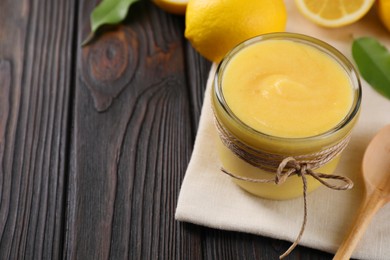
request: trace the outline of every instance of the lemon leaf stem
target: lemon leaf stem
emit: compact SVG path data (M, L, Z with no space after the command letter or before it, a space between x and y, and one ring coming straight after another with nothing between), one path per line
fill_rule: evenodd
M89 36L83 41L82 46L86 45L92 41L97 31L102 25L107 24L117 24L123 21L126 17L131 5L139 1L140 0L103 0L92 12L90 17L91 27L91 32Z

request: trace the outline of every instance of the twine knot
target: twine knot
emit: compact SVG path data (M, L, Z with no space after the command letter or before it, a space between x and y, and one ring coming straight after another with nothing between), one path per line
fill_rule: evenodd
M284 183L288 177L295 174L299 176L300 177L304 174L305 174L307 168L307 164L303 163L301 164L296 161L293 157L287 157L280 163L276 172L275 180L275 184L279 185Z
M342 176L329 174L317 173L312 170L312 165L308 163L304 162L299 162L293 157L288 157L284 159L279 165L276 171L275 176L274 183L278 185L283 184L287 179L289 177L293 175L297 175L298 177L302 177L305 175L309 175L311 176L327 187L336 190L347 190L353 188L353 182L349 178ZM337 185L327 182L322 179L329 179L344 181L344 185Z
M273 179L269 179L249 178L236 175L222 168L221 171L230 176L236 179L256 183L273 183L277 185L282 185L291 175L296 175L302 179L303 187L303 191L304 213L303 220L299 234L293 244L279 257L281 259L287 256L298 244L304 232L307 221L307 175L311 176L327 187L336 190L347 190L353 188L353 182L347 177L331 174L317 173L312 171L323 166L340 154L348 144L350 137L346 136L340 141L332 146L318 152L310 154L305 154L292 157L285 157L284 155L274 154L264 151L256 149L244 143L228 131L218 120L215 115L215 123L222 143L239 158L253 166L264 171L276 173ZM333 184L325 180L341 181L344 184Z

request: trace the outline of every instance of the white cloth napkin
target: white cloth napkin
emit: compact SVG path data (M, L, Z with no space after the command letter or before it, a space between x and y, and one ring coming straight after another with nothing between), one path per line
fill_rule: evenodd
M302 198L285 201L277 201L262 199L245 192L233 183L231 179L219 171L220 163L215 150L214 140L218 137L213 124L210 102L210 87L216 67L214 63L211 69L208 82L197 136L192 156L181 188L175 216L177 220L189 222L213 228L245 232L291 241L295 240L300 228L303 215L303 202ZM354 181L355 187L349 191L335 191L322 186L308 196L308 220L305 232L299 244L333 253L336 251L355 217L362 198L363 186L361 178L361 163L364 151L368 143L378 130L385 125L390 123L390 101L381 96L362 80L363 98L360 120L353 132L351 141L344 153L335 174L346 175ZM382 42L390 50L390 33L385 30L376 16L376 12L372 12L360 21L352 25L336 29L326 29L317 26L308 21L298 13L293 1L285 1L288 12L288 20L287 31L306 34L320 39L331 44L351 59L351 47L353 39L362 36L373 36ZM390 204L388 204L374 217L365 234L354 252L353 257L364 259L390 259Z

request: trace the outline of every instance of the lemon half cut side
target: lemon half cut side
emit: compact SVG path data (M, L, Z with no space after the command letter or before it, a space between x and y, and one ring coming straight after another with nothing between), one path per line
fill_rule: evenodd
M375 0L337 0L339 1L331 0L295 0L296 5L298 9L306 18L319 25L326 27L339 27L350 24L355 22L364 16L370 9L374 5Z

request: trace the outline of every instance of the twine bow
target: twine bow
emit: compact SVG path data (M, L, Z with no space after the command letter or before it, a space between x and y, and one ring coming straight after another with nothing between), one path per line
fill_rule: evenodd
M257 150L249 146L242 142L234 136L224 127L220 123L216 117L214 117L216 126L220 137L223 144L229 149L238 157L248 163L262 170L276 173L273 179L265 179L249 178L236 175L222 168L221 171L230 176L239 180L256 183L273 183L279 185L283 184L290 176L295 175L301 177L303 185L304 215L300 231L294 242L279 258L282 259L291 253L300 241L305 229L307 221L307 175L311 176L327 187L336 190L347 190L353 188L353 183L349 178L342 176L330 174L317 173L312 170L319 168L329 162L343 151L349 142L349 135L336 144L319 152L291 157L284 157L283 155L273 154L263 151ZM329 179L341 181L345 184L337 185L329 183L324 179Z
M320 173L315 173L310 167L310 165L296 161L294 157L286 157L280 164L273 179L256 179L239 176L232 174L221 167L221 171L230 176L236 179L256 183L274 183L280 185L284 183L287 179L289 177L293 175L297 175L302 178L303 186L304 212L304 216L300 231L297 237L294 242L279 258L282 259L291 253L296 246L297 246L301 239L305 229L307 221L307 181L306 177L308 174L320 182L325 186L332 189L339 190L347 190L353 188L353 182L349 178L337 175L333 175ZM329 179L340 180L344 182L344 185L334 185L323 180L324 179Z

